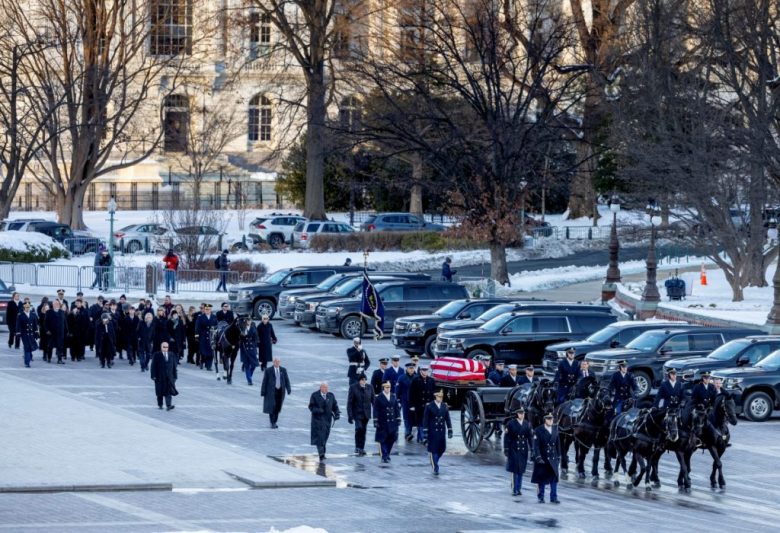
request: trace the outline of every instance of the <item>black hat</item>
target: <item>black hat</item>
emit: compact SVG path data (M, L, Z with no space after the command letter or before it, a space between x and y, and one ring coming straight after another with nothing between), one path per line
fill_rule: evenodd
M544 415L544 419L553 419L554 417L552 413L548 413Z
M411 355L410 359L414 361L419 361L420 357L418 356L420 355L415 354Z
M364 373L360 373L357 377L358 381L366 380L367 378L366 374Z
M667 372L667 374L672 374L676 375L677 373L676 369L674 368L670 368Z
M701 374L701 378L710 378L710 372L708 371L703 371Z
M523 406L521 405L513 410L512 410L511 414L525 413L525 410Z
M571 346L566 349L567 354L569 352L576 352L576 349L572 346Z
M387 364L389 361L389 359L385 357L386 358L380 358L379 361L380 364Z
M83 292L81 291L79 291L75 294L78 296L83 296Z
M416 365L414 363L410 362L405 364L405 368L414 368Z
M63 289L59 289L55 292L58 294L62 294L60 293L64 294L65 292L65 290Z
M228 249L224 249L222 253L224 254L228 254L229 253Z
M618 361L618 366L622 366L623 367L627 366L627 362L624 360Z
M500 365L504 365L505 363L505 361L503 360L496 360L495 363L496 366Z
M204 304L204 307L208 309L210 309L214 306L211 305L213 304L208 303Z

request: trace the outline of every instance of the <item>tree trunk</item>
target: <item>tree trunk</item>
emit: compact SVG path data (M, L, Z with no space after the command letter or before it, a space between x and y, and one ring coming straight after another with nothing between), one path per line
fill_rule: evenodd
M577 156L580 163L578 168L570 184L570 192L567 210L569 220L585 217L592 217L594 212L595 195L595 191L592 179L595 162L592 157L591 149L587 141L583 139L583 141L577 143Z
M313 73L309 76L307 103L306 167L306 185L304 207L304 216L311 220L326 220L324 193L324 146L326 107L325 103L326 89L323 71L324 67L320 63L318 71Z
M506 256L506 246L492 240L489 244L491 256L491 278L502 285L510 285L509 280Z
M780 264L777 265L773 278L773 286L774 290L773 305L767 318L767 324L771 325L774 324L780 324Z
M4 220L8 218L12 205L13 201L13 197L8 197L5 195L1 195L0 200L0 220Z
M411 158L412 170L412 177L413 183L411 189L409 211L410 213L422 216L423 214L422 190L423 170L423 164L422 159L419 154L415 153Z
M744 300L743 285L742 281L741 270L739 267L735 266L732 273L722 268L726 279L732 290L732 302L740 302Z
M73 230L82 230L86 228L83 218L83 203L86 192L88 186L80 185L82 186L75 186L69 189L66 194L60 219L61 223L70 225Z

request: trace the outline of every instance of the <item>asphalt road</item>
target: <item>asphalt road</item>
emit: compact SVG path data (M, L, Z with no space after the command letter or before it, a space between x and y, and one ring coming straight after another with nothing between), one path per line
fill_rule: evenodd
M249 490L232 480L203 489L175 482L173 492L129 492L29 494L0 494L0 530L53 532L238 531L280 531L306 525L334 532L400 531L409 532L468 531L547 529L570 531L617 531L629 528L636 532L724 530L775 531L780 514L773 502L780 501L780 419L759 425L742 420L733 430L733 445L725 458L726 492L709 490L710 458L698 453L693 460L693 494L678 494L674 483L677 473L676 460L667 454L661 461L662 488L649 493L602 480L564 481L558 490L562 505L538 505L527 476L523 498L511 497L499 442L487 441L476 455L468 452L462 444L458 413L453 413L455 435L442 462L442 476L432 477L424 448L417 444L398 443L391 465L383 466L376 454L361 458L353 456L353 433L344 416L333 428L326 463L320 464L309 441L308 397L323 379L328 380L343 410L346 397L346 341L296 328L282 321L274 321L279 341L275 349L290 373L293 393L285 403L277 430L270 429L266 415L262 414L258 387L250 387L237 375L232 386L217 381L214 375L185 364L181 370L174 412L157 411L151 380L121 360L111 369L102 370L88 351L87 362L48 366L36 358L31 369L23 369L21 352L7 350L4 340L0 345L0 373L51 391L62 391L107 410L132 413L183 434L214 439L237 453L258 453L337 481L337 488ZM29 435L30 454L60 454L64 463L79 452L78 427L73 427L73 448L56 450L47 447L45 426L37 435ZM104 450L131 471L135 454L165 453L140 436L122 449ZM395 353L388 339L377 342L366 339L366 348L374 364L379 357Z
M547 258L508 262L507 266L510 273L521 271L532 271L565 266L590 266L607 265L609 260L608 244L605 240L603 249L580 251L573 255L559 258ZM478 265L461 265L453 264L452 267L457 270L457 276L480 277L488 276L490 272L490 263L486 262ZM657 254L659 258L667 256L687 256L704 255L692 248L676 246L659 246ZM641 260L647 258L647 248L643 246L621 248L619 257L620 261ZM440 269L427 271L434 279L438 279L441 273Z

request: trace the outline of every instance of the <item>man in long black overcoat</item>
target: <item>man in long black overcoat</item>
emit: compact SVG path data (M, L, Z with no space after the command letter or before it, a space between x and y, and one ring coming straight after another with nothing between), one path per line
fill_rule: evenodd
M150 375L155 384L155 391L157 399L158 408L162 409L164 399L166 408L169 411L175 407L172 403L172 397L178 395L176 387L177 376L178 356L169 350L168 342L161 342L161 350L153 354L150 370Z

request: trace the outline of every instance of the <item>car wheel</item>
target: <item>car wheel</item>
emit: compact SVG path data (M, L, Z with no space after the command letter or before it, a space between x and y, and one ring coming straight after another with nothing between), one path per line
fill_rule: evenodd
M434 334L427 337L424 342L424 354L430 358L434 358L434 354L433 351L437 336Z
M419 357L420 353L416 351L414 351L408 350L404 350L407 355L412 356L418 355Z
M357 337L362 337L364 332L363 320L356 316L350 316L343 320L340 326L340 333L343 338L350 339Z
M484 350L476 349L468 352L467 357L473 360L480 361L490 367L493 358L492 354Z
M758 391L760 392L754 392L748 395L743 404L743 414L750 420L756 422L762 422L767 420L771 417L773 409L773 402L771 397L766 393Z
M284 243L284 239L282 235L278 234L273 234L269 236L269 241L268 239L269 244L273 249L277 249L281 247Z
M637 389L636 396L641 399L646 397L649 395L652 388L652 380L646 372L642 371L637 371L633 373Z
M142 249L142 245L139 241L135 240L131 240L126 246L126 249L127 253L135 253L141 250Z
M259 299L254 304L254 311L255 319L261 319L262 315L267 315L272 319L276 310L275 304L271 300L265 299Z

